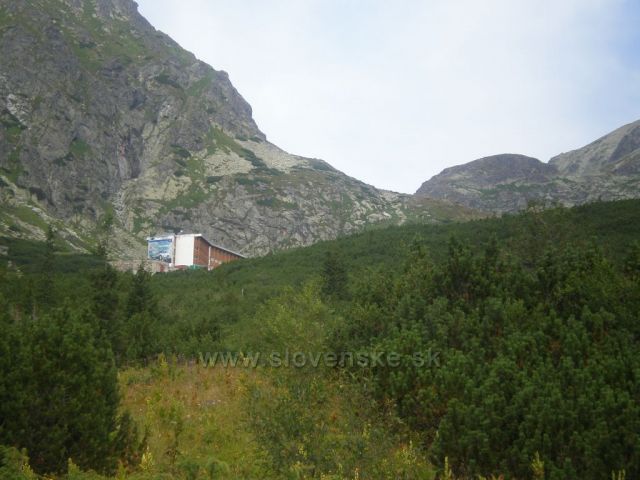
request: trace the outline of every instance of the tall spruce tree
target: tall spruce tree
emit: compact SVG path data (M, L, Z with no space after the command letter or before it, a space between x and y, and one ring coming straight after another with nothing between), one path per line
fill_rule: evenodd
M640 280L640 242L635 242L631 247L628 252L625 259L624 264L624 269L626 274L630 277L635 280Z
M31 376L31 368L30 359L27 354L25 342L29 339L23 333L16 322L9 315L8 303L1 292L0 295L0 342L0 444L13 445L16 436L21 438L28 430L28 402L34 393L30 380Z
M159 311L156 300L151 289L151 274L144 269L144 265L142 263L133 277L127 301L126 308L128 348L128 358L133 359L145 358L154 353L155 341L156 334L154 326L157 322Z
M322 292L325 297L336 299L343 299L347 297L348 274L341 254L336 250L332 249L327 252L324 262L322 273Z
M118 275L116 271L108 262L106 247L103 247L98 250L102 253L102 264L99 269L91 275L92 295L92 311L98 321L99 327L110 343L116 359L116 363L120 364L123 358L125 351L125 335L119 307L120 301L118 290Z
M45 312L55 306L56 301L55 290L55 284L54 280L55 276L55 255L56 251L55 240L55 229L49 224L46 238L44 256L42 262L39 276L36 287L36 308L39 313Z

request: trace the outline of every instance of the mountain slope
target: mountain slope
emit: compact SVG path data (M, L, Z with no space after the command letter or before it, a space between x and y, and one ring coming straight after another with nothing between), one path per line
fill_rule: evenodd
M506 211L526 207L522 193L529 189L531 184L542 185L548 185L558 170L534 158L515 154L503 154L478 159L467 164L448 168L421 186L415 195L448 200L475 208L491 210L501 209ZM489 201L493 208L486 208Z
M268 142L253 120L250 107L230 83L228 75L205 64L147 23L132 0L51 0L15 1L1 0L0 5L0 190L3 206L0 210L0 234L41 239L46 223L54 223L68 241L81 249L90 244L99 218L114 218L114 249L137 255L144 251L142 240L148 234L175 229L196 230L229 247L252 255L294 245L303 245L355 231L378 222L400 223L409 218L438 219L407 196L378 190L343 174L322 161L291 155Z
M483 158L466 164L446 169L422 184L415 196L448 200L459 204L489 212L512 212L525 208L529 201L575 205L598 200L614 200L640 197L640 120L618 129L583 148L556 156L547 163L526 156L507 154Z
M586 146L580 149L559 155L551 159L549 163L557 167L561 174L572 177L580 177L598 175L624 175L640 173L640 120L624 126Z

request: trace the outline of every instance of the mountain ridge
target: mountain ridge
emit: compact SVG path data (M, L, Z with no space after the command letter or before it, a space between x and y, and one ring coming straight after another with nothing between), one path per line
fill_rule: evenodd
M148 23L132 0L39 0L15 2L0 1L0 194L4 205L0 212L0 235L42 239L48 223L53 223L66 241L82 250L91 247L97 227L107 218L113 223L113 249L123 255L144 255L144 237L164 230L195 230L230 248L253 255L333 238L379 224L397 224L413 220L432 221L474 217L473 211L413 201L412 196L381 190L349 177L323 161L290 154L267 141L253 119L251 107L236 90L226 72L213 69Z
M623 126L581 148L555 156L546 163L534 158L516 154L503 154L486 157L446 169L423 183L417 191L415 196L452 201L457 204L492 213L511 213L525 208L530 202L557 203L572 206L599 200L620 200L640 197L640 120Z

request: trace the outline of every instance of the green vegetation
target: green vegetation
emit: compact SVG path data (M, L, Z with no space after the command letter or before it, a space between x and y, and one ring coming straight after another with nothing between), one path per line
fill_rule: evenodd
M5 134L4 134L7 144L12 146L12 150L9 154L8 160L9 168L6 170L11 180L15 181L22 172L22 168L19 159L21 149L20 140L22 133L26 128L13 114L5 110L0 116L0 126L5 130Z
M153 227L153 222L151 219L144 216L139 216L137 213L133 221L133 233L136 235L143 231L145 228Z
M312 168L316 170L325 171L335 172L336 171L331 165L324 161L315 159L309 159L308 161Z
M69 146L69 152L65 156L55 159L53 163L57 166L62 167L75 160L81 160L86 158L91 155L92 151L91 147L84 141L80 139L76 138L71 143Z
M246 186L254 186L262 184L266 184L264 180L260 178L246 176L244 175L237 175L235 178L236 183Z
M208 195L199 182L192 182L186 191L182 192L176 197L172 199L163 201L162 206L159 212L162 214L183 208L187 210L197 206L204 202L207 199ZM187 174L183 170L181 174Z
M194 97L199 98L211 87L213 81L214 73L212 70L207 72L207 73L204 77L190 85L186 90L187 94Z
M423 197L412 198L408 206L404 211L408 222L429 223L433 223L437 221L444 223L450 223L456 221L465 221L483 218L486 216L482 212L444 201Z
M82 12L78 15L64 2L40 2L38 8L45 10L50 17L54 19L66 38L68 44L82 67L90 73L97 72L108 60L117 59L121 64L126 65L135 59L141 59L148 53L148 49L144 44L144 40L132 33L131 26L127 21L116 18L111 18L107 26L97 15L95 2L88 0L82 3ZM28 29L38 36L42 35L34 26L28 17L21 17L19 20L22 26ZM167 51L164 55L169 56L171 52ZM165 52L153 52L160 55ZM86 38L93 39L88 42Z
M225 177L221 176L207 176L206 179L206 183L210 185L217 183L223 179Z
M155 77L155 80L159 83L165 85L167 85L179 90L183 90L180 84L175 80L168 75L170 74L163 73Z
M46 230L47 226L46 222L35 212L32 209L32 207L25 205L19 205L17 206L7 206L3 208L3 215L17 219L29 225L33 225L43 230Z
M184 271L158 275L117 273L96 256L78 270L64 266L81 259L53 252L56 243L44 245L12 243L0 268L3 332L0 360L0 418L12 418L0 426L0 458L0 473L17 472L13 478L34 478L26 464L39 473L50 470L79 479L98 478L89 469L123 478L332 478L484 478L563 479L637 478L640 474L640 378L638 311L640 307L640 201L624 201L542 211L534 207L519 215L447 225L413 225L382 229L255 259L237 261L212 271ZM279 368L262 357L250 368L256 352L328 352L340 361ZM64 385L72 402L45 410L36 391L54 391ZM23 352L47 352L59 344L70 358L89 354L93 362L61 362L51 354L31 358ZM344 352L396 357L397 362L360 364L344 360ZM118 395L85 415L86 399L96 387ZM211 364L206 352L233 355L245 368ZM36 412L38 438L22 436L27 408ZM112 361L119 367L119 389L114 388ZM30 379L15 389L19 378Z
M0 270L7 267L7 262L11 261L22 272L26 274L33 274L38 272L46 256L46 245L42 242L29 240L0 237L0 247L5 247L8 252L6 256L0 256ZM100 265L100 260L93 255L76 253L68 249L65 243L58 239L56 241L56 272L60 274L68 274L83 271L89 271Z
M22 146L18 146L12 150L8 157L8 168L0 168L6 174L8 179L12 182L15 183L21 175L25 172L21 162L20 161L20 155L22 151Z
M180 159L186 159L191 157L191 153L185 148L179 145L171 145L171 147L174 153L177 157L180 157L175 161L180 161Z
M218 127L213 127L212 132L213 138L217 147L228 153L233 152L250 162L255 168L268 170L266 165L263 160L258 157L250 150L243 147L232 138L225 133Z
M83 158L91 153L91 148L87 143L80 139L75 138L72 142L70 146L70 152L74 157L79 158Z
M11 19L5 7L0 7L0 28L4 27L5 26L10 25Z

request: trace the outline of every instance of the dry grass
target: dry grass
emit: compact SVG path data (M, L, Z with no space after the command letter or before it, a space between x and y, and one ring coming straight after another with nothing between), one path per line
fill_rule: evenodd
M131 368L121 371L120 379L124 408L128 409L141 429L148 434L148 449L139 470L121 478L144 480L162 478L207 479L213 478L234 479L317 478L340 480L359 478L431 478L432 471L408 437L389 430L390 422L377 414L370 403L364 401L353 387L336 379L331 380L323 376L299 377L299 373L262 369L226 368L219 366L207 368L197 365L176 365L161 358L155 365L145 368ZM319 385L318 393L312 388L310 397L296 398L288 386L299 380ZM321 454L327 463L322 464L311 462L310 451ZM302 428L300 437L282 434ZM277 465L284 458L286 463Z
M216 478L266 478L270 477L264 452L256 441L246 423L245 393L248 384L252 382L264 382L259 371L242 369L206 368L195 365L175 366L160 360L154 367L141 369L127 369L120 374L123 396L123 407L128 409L141 428L147 432L149 453L145 458L142 467L151 472L182 472L190 469L198 471L199 479L209 468L217 471Z

